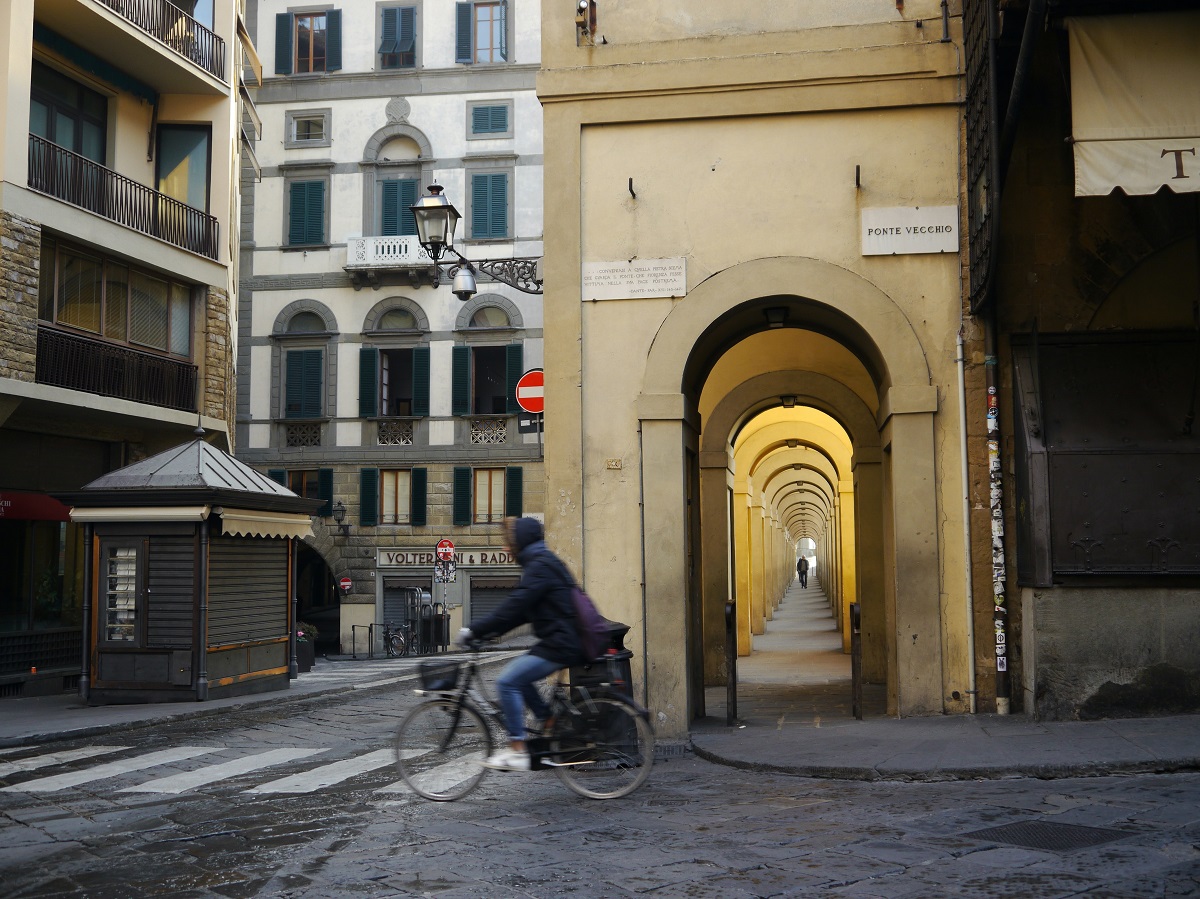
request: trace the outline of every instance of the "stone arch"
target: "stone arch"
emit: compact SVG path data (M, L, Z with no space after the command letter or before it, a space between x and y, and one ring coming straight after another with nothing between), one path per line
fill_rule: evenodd
M414 300L401 296L391 296L383 299L373 305L364 318L363 325L363 332L372 332L377 330L377 323L385 313L393 309L400 308L412 313L416 322L416 330L427 333L430 329L429 320L422 306Z
M316 300L310 299L300 299L287 304L277 315L272 327L272 334L279 335L287 332L287 325L293 317L302 312L312 312L321 317L325 324L325 330L329 336L338 333L338 327L336 317L328 306Z
M776 306L802 313L795 326L808 327L833 335L858 354L883 392L896 387L931 387L930 372L925 353L908 317L885 292L851 271L821 260L802 257L778 257L750 261L727 268L690 289L684 301L676 305L664 320L653 340L647 362L643 393L652 395L677 394L687 385L689 372L695 372L697 355L711 355L729 341L713 333L715 324L740 335L766 327L762 309ZM707 346L713 349L707 353L696 352ZM740 298L740 302L732 305L730 297Z
M693 287L667 314L651 341L636 409L642 434L640 449L642 483L680 483L678 496L662 491L646 508L642 539L645 559L646 626L687 633L689 621L700 623L702 644L690 641L685 665L689 713L704 709L697 683L720 683L719 672L705 662L712 648L723 663L723 641L716 641L708 612L719 601L722 607L730 581L728 527L733 474L729 467L728 438L752 406L779 405L782 393L748 395L742 409L724 408L730 428L717 427L717 414L709 415L699 441L696 403L709 372L722 355L746 336L779 325L816 331L837 340L859 359L875 384L877 412L843 385L837 402L811 403L844 423L854 448L854 502L859 505L858 549L879 560L873 583L861 577L856 589L878 599L869 634L864 606L864 635L882 646L890 712L901 716L944 713L940 593L940 542L933 420L939 403L925 350L907 314L883 291L854 272L830 263L800 256L751 260L725 269ZM697 446L701 527L689 533L678 512L688 506L690 447ZM677 685L668 683L650 704L666 706L678 701ZM699 586L689 580L687 560L692 554L700 559ZM888 485L905 484L902 502ZM823 388L831 391L837 382L827 378Z
M390 141L398 137L406 137L412 140L419 148L419 158L423 161L432 161L432 146L429 140L421 130L405 122L392 122L379 129L369 138L364 147L363 154L364 161L371 162L380 162L379 154L382 148Z
M519 308L512 300L499 294L489 293L476 295L462 305L457 316L455 327L457 331L471 331L470 322L472 317L481 308L490 306L500 308L508 316L511 330L524 330L524 323Z

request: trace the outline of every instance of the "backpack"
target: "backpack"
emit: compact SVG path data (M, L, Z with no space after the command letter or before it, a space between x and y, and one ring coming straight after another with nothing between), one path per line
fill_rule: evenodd
M577 631L584 654L589 662L603 656L609 641L609 629L607 621L601 615L592 600L577 584L571 588L571 598L575 613Z

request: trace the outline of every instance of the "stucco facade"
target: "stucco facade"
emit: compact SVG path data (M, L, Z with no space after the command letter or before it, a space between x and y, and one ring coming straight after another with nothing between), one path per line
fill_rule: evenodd
M263 122L258 154L263 176L251 189L253 210L243 254L238 353L238 458L325 501L301 559L300 618L319 626L322 649L349 652L381 647L382 624L404 621L406 590L421 589L429 602L444 603L454 625L494 606L519 577L518 567L502 550L501 520L505 514L541 514L544 497L540 438L522 426L511 388L513 377L543 365L541 297L479 275L477 295L465 302L454 295L448 270L437 271L417 243L407 207L436 182L463 216L454 246L472 260L542 256L542 124L534 83L540 60L540 10L535 2L490 3L458 4L445 0L329 5L318 10L280 0L257 0L250 19L268 70L255 99ZM434 585L433 547L446 538L461 550L455 582ZM299 357L318 360L303 408L293 406L298 372L288 367ZM325 57L308 59L301 53L310 26L323 34ZM297 229L298 197L311 188L319 197L303 229ZM345 535L332 516L337 503L345 509ZM333 587L345 577L349 591Z
M798 540L819 536L822 576L845 628L849 598L861 604L870 678L888 684L890 712L906 715L965 711L971 679L966 637L963 501L956 339L962 325L959 242L941 251L867 255L862 211L958 206L961 158L959 20L935 3L852 3L825 9L741 3L737 10L664 2L602 4L594 31L582 34L566 6L543 4L543 69L537 89L545 111L546 171L546 319L548 527L611 616L634 623L635 670L660 732L678 736L703 709L703 685L723 678L724 604L737 600L741 652L794 576ZM663 294L631 274L633 260L663 260L686 273ZM620 285L598 298L589 274L605 263ZM824 428L805 408L829 417Z

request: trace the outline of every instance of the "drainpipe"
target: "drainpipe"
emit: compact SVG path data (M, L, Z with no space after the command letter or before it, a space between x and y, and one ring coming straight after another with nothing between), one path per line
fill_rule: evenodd
M200 599L197 640L198 664L197 668L196 695L197 701L206 701L208 697L207 649L208 603L208 577L210 546L209 521L206 519L200 522L200 561L198 590Z
M92 596L99 579L93 565L93 548L94 527L92 523L84 524L84 545L85 549L84 566L84 591L82 615L83 620L81 674L79 685L80 699L86 703L89 699L91 674L90 663L93 627L92 618Z
M639 419L638 430L639 504L641 537L640 542L640 569L642 617L643 692L642 703L644 708L649 708L648 685L650 671L648 656L648 617L646 563L646 530L644 484L644 456L642 423Z
M970 712L975 715L977 691L976 679L972 563L970 515L970 491L969 480L964 348L963 333L961 327L957 339L957 354L956 359L959 395L960 457L962 483L965 577L966 638L969 656L969 684L968 691Z
M1002 481L998 403L998 385L996 343L996 311L994 302L990 307L985 320L985 361L987 404L987 435L994 604L994 617L997 714L1006 715L1010 712L1011 689L1008 667L1007 639L1008 635L1008 614L1005 583L1006 577Z

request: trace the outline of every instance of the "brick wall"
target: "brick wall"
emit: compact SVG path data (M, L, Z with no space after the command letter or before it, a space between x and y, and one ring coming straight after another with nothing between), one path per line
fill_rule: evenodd
M38 299L41 243L41 229L37 223L0 211L0 376L28 382L35 381Z
M207 293L203 377L204 386L202 404L203 414L226 422L229 426L231 439L233 435L234 392L233 387L233 348L230 330L229 295L222 289L210 287Z

